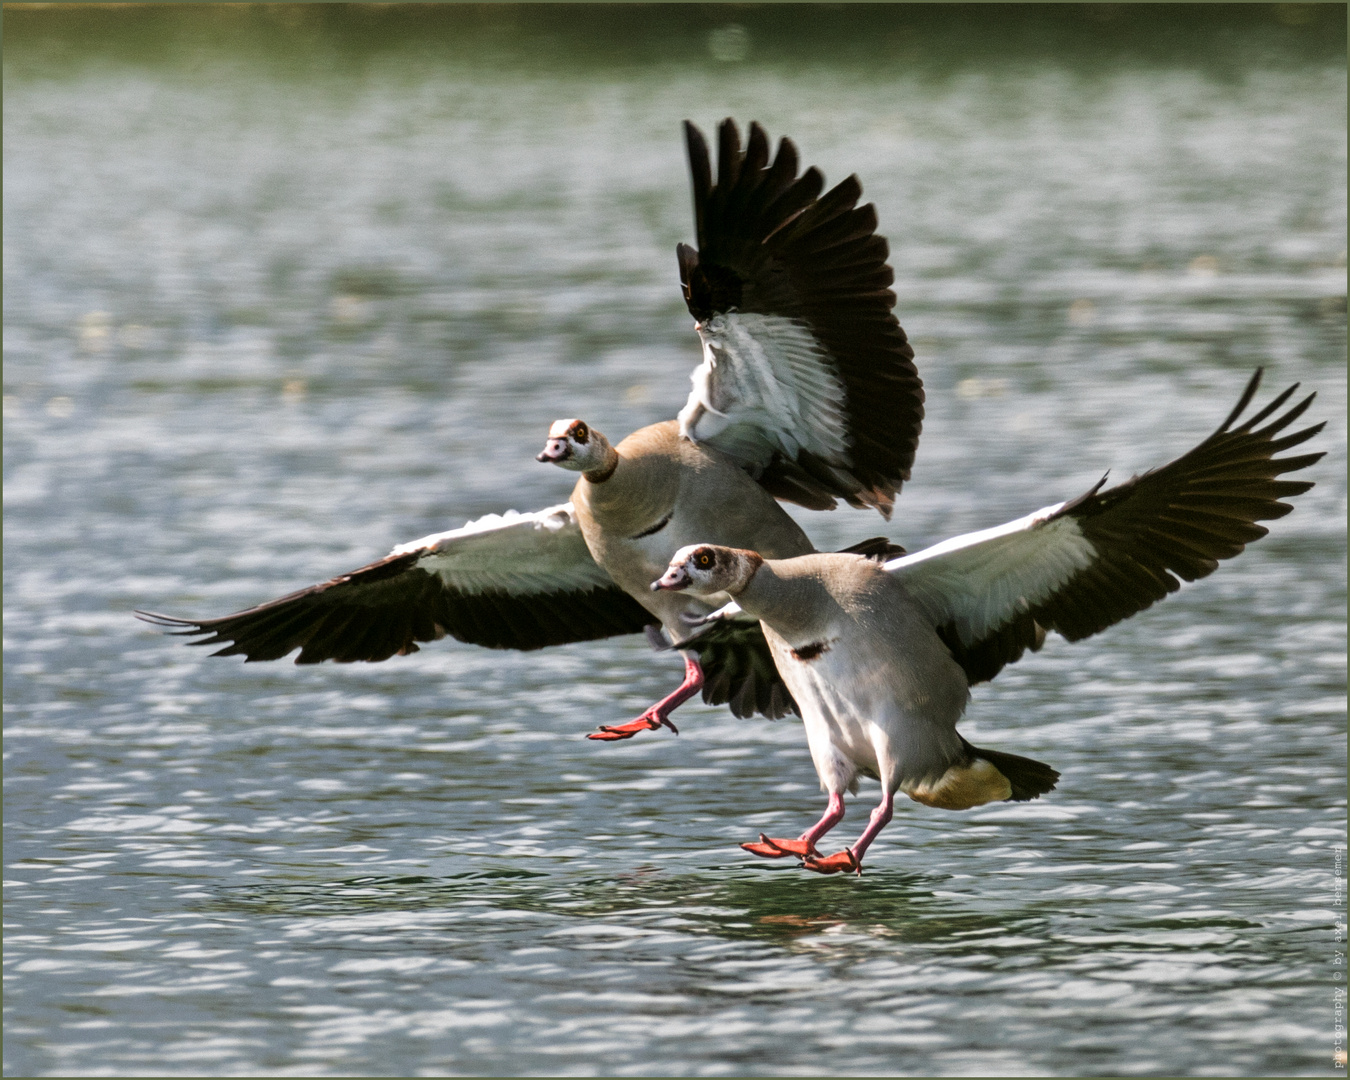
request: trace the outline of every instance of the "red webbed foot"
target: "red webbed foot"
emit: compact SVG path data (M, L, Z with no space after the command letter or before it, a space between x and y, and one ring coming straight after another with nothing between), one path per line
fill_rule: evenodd
M761 832L758 843L742 843L740 847L753 854L768 858L779 858L789 856L794 856L805 859L817 854L813 843L800 839L794 840L770 838Z
M587 734L587 738L600 741L610 741L628 739L643 731L656 730L663 726L667 727L678 736L678 728L666 717L649 712L626 724L610 726L601 726L598 731Z
M675 735L680 734L668 714L698 692L704 681L703 673L696 657L691 654L685 657L686 674L683 683L672 693L649 708L634 720L626 724L611 726L601 726L598 731L588 734L589 739L600 741L612 741L630 738L641 731L656 730L663 726L669 728Z
M824 874L829 874L852 871L861 874L861 862L850 849L845 849L832 855L825 857L819 857L811 855L804 856L802 865L807 869Z

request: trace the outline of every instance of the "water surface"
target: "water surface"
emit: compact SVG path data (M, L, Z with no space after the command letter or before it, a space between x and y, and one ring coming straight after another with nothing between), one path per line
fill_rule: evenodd
M1000 58L996 35L889 15L868 41L811 52L806 28L739 8L740 31L703 9L634 51L556 21L440 22L387 39L282 10L270 27L91 37L20 23L5 44L5 1068L8 1075L407 1075L1324 1074L1331 1068L1345 844L1345 68L1296 35L1326 34L1288 5L1202 35L1195 62L1171 30L1130 24L1135 51L1058 49ZM915 341L930 406L918 463L892 523L855 511L799 516L822 548L885 532L911 548L1016 516L1179 454L1219 424L1255 366L1267 366L1267 395L1297 380L1318 391L1317 485L1266 538L1207 580L1089 642L1049 644L976 691L963 731L972 741L1050 761L1064 776L1051 797L951 814L907 804L871 851L863 877L819 878L739 851L760 829L791 834L816 818L822 799L797 722L736 721L724 709L682 708L681 730L605 747L580 737L597 724L624 720L676 684L679 662L629 638L519 655L444 642L382 665L300 667L209 658L129 618L136 606L194 615L224 614L362 564L398 543L503 508L534 509L566 498L568 478L531 460L551 419L579 414L615 438L677 410L698 351L678 290L674 246L692 235L679 120L710 126L728 113L790 136L833 183L856 170L892 244L899 317ZM854 836L877 789L866 783L839 832Z

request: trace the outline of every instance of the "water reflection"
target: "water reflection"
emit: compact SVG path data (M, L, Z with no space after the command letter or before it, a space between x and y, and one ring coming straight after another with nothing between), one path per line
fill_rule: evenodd
M978 953L1038 946L1044 956L1051 924L1067 914L1063 900L1021 901L1020 909L1001 905L996 912L971 911L958 894L941 895L946 877L889 871L868 872L866 883L855 878L818 879L761 869L704 874L672 874L641 867L601 879L560 880L560 875L517 869L485 869L444 877L371 875L307 884L272 881L212 889L209 910L291 918L366 915L395 917L410 912L451 914L464 907L548 914L568 923L674 929L680 932L781 945L822 934L844 935L854 944L872 937ZM1262 923L1216 909L1147 919L1119 917L1108 934L1091 928L1091 906L1082 905L1083 926L1078 932L1054 933L1054 947L1067 958L1089 944L1119 952L1166 950L1181 952L1232 944L1241 932L1260 930Z
M482 870L441 878L422 876L367 876L310 884L266 882L215 889L213 909L288 918L452 912L467 906L555 915L567 923L661 929L786 946L801 938L824 934L847 935L849 939L883 937L900 943L957 944L962 939L1009 933L1006 918L962 911L958 903L934 897L935 877L890 871L868 872L866 884L853 878L821 881L770 869L702 874L672 874L640 867L605 878L559 880L560 875L513 869Z

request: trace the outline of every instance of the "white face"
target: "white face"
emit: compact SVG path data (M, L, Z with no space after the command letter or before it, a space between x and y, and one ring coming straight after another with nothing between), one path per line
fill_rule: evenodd
M536 456L538 461L555 464L570 471L590 471L603 465L602 443L585 423L576 419L556 420L551 426L544 450Z
M690 545L678 550L673 557L665 574L651 585L652 591L668 590L677 591L688 590L697 594L720 591L721 586L712 584L719 565L725 559L719 559L719 549L709 545Z

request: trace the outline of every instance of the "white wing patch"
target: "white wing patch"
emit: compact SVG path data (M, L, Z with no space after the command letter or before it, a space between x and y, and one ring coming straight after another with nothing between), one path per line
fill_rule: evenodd
M757 619L745 613L738 603L734 600L705 615L700 616L691 612L682 612L679 617L684 629L684 635L674 647L681 648L710 630L716 623L724 621L736 621L746 623L759 623Z
M828 356L805 323L784 317L732 311L715 315L696 326L703 345L704 362L691 373L692 391L679 417L681 435L695 442L705 442L746 464L767 465L775 451L794 461L803 449L838 467L851 465L845 408L846 394Z
M571 502L528 513L489 514L458 529L431 535L394 548L391 554L419 553L418 567L441 577L451 589L465 593L502 592L519 595L580 591L614 586L612 578L595 563L580 531Z
M898 577L936 625L953 623L962 642L969 644L979 640L1023 611L1046 600L1075 574L1095 562L1099 554L1073 517L1053 517L1065 504L1059 503L998 527L956 537L926 549L886 562L885 569Z

